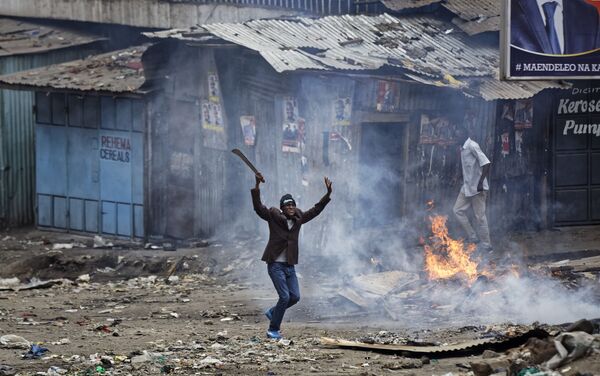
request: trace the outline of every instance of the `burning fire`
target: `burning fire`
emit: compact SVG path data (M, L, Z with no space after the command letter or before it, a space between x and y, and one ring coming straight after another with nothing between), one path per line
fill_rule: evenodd
M475 244L464 244L462 239L455 240L450 237L446 226L447 216L436 215L430 216L431 226L433 236L430 237L431 245L425 243L425 268L430 280L445 279L456 277L465 278L470 283L472 283L478 278L477 263L469 258L476 248Z

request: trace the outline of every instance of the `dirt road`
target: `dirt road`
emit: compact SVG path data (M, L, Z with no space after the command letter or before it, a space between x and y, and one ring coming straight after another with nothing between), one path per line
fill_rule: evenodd
M219 246L173 252L141 250L52 249L58 240L46 241L16 236L3 241L3 246L12 249L2 252L2 278L19 277L21 284L0 292L0 335L14 334L34 343L39 343L50 350L37 359L22 359L26 349L0 348L0 365L11 367L22 375L45 374L93 375L97 374L132 375L164 374L281 375L321 374L326 375L473 375L472 362L484 361L481 351L452 357L430 356L404 357L411 354L392 354L327 347L320 343L321 336L380 343L447 345L475 339L504 335L528 328L504 322L456 326L452 315L442 312L431 316L421 312L391 320L383 315L365 315L360 312L329 311L336 285L326 274L306 271L301 280L303 299L286 317L282 330L287 341L268 340L265 335L267 322L261 311L274 303L274 294L262 263L238 259L234 269L227 263L235 249ZM562 368L564 375L600 374L600 355L596 351ZM19 290L27 280L26 275L46 279L67 278L50 287ZM542 325L553 336L564 327ZM240 269L255 274L253 279L241 278Z

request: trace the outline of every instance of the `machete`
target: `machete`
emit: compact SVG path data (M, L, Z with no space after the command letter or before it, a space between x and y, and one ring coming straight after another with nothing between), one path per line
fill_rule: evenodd
M260 173L259 172L256 168L240 150L236 148L237 149L233 149L232 152L233 153L240 157L245 164L256 174ZM264 183L265 183L265 179L260 180Z

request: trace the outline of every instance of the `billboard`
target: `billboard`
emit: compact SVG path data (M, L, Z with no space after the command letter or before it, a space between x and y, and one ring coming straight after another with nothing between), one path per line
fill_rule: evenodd
M503 52L502 75L504 79L587 79L600 78L600 0L505 0L505 6L503 32Z

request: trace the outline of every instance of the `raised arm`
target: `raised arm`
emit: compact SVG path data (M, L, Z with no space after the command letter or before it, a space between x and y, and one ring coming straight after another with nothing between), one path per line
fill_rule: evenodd
M332 183L326 176L324 179L325 185L327 189L327 192L315 206L303 213L302 218L302 223L307 223L321 213L330 200L330 196L332 192Z
M266 221L270 221L270 212L268 208L262 204L260 196L260 191L259 187L261 182L264 180L260 172L255 175L256 182L255 187L251 191L253 206L255 211L259 217Z

